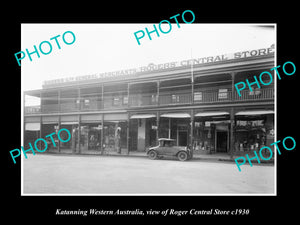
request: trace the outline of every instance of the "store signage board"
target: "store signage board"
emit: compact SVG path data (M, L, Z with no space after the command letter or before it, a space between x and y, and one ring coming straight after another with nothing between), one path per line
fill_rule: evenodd
M147 72L169 70L167 69L178 67L191 67L191 65L195 65L206 64L225 61L238 59L245 58L249 58L258 56L267 55L274 53L274 47L272 46L269 48L264 48L246 51L237 52L228 54L198 58L191 59L174 62L170 62L161 64L155 64L151 63L147 66L144 66L136 68L116 71L111 72L99 73L87 75L57 79L44 81L43 86L50 86L65 83L83 81L97 79L107 79L124 77L134 77L139 75L139 73L143 73Z

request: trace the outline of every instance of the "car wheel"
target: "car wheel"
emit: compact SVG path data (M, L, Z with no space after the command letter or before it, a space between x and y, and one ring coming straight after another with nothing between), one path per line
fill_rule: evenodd
M188 154L185 152L179 152L177 155L178 159L181 161L186 161L188 158Z
M148 154L149 158L152 159L156 159L157 157L157 152L153 150L151 150Z

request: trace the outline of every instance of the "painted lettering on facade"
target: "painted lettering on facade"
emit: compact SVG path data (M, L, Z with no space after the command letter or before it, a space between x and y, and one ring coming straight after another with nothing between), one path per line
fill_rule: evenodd
M267 55L274 53L274 47L271 46L270 48L265 48L254 50L244 51L232 53L206 57L190 59L179 61L170 62L159 64L150 63L146 66L143 66L136 68L129 69L110 72L90 74L81 76L64 78L52 80L44 81L43 85L48 86L69 82L72 82L89 80L96 79L111 79L123 77L136 77L140 74L149 72L162 71L174 68L182 68L191 67L191 65L195 65L195 66L203 64L215 63L222 62L244 58Z

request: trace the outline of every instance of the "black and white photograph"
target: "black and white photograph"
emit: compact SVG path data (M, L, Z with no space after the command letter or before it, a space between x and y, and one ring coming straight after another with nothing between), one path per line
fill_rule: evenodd
M189 24L181 22L179 26L175 23L164 22L158 25L148 24L22 24L22 49L26 49L25 57L20 61L22 65L23 109L23 144L28 159L22 158L22 194L27 195L206 195L247 195L251 194L276 195L276 151L271 144L275 141L276 111L275 98L277 78L274 71L276 52L276 24ZM161 33L170 30L168 34Z
M66 9L61 2L35 5L28 2L25 7L18 5L8 8L4 20L3 65L5 69L2 78L2 130L4 177L2 184L5 197L3 216L13 222L18 218L23 219L17 222L68 224L187 224L230 222L269 223L283 218L290 220L297 216L296 197L298 156L296 143L297 125L297 34L295 6L287 2L267 4L248 2L236 4L213 2L207 6L202 2L193 7L176 3L161 5L143 2L119 4L114 3L114 8L99 2L69 3Z

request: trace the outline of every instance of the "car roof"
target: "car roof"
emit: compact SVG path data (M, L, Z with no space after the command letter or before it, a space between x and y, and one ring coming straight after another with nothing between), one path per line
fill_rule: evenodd
M167 141L176 141L176 139L163 138L159 138L158 141L164 140Z

